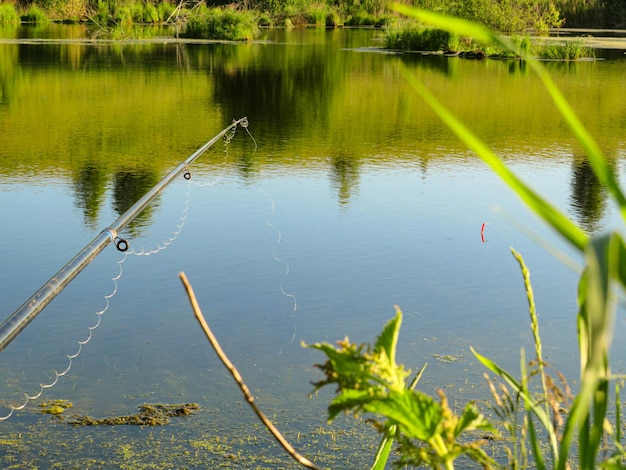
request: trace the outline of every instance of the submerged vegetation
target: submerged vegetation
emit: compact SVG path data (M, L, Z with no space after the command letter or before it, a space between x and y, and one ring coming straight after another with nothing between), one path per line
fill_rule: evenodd
M69 422L74 426L108 426L125 425L148 426L160 426L168 424L171 417L187 416L199 410L199 405L193 402L188 404L146 404L139 406L139 411L135 414L97 419L89 416L82 416L76 417Z
M57 400L52 400L43 402L39 404L41 414L61 415L65 410L73 407L73 403L62 399Z

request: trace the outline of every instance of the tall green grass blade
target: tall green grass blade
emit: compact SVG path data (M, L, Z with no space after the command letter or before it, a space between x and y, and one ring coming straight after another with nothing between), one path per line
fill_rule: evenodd
M530 444L534 458L534 462L538 470L546 470L546 467L541 450L539 439L536 432L531 410L528 408L527 413L528 428Z
M481 355L472 347L470 347L471 351L480 362L488 369L506 381L513 390L521 396L541 423L546 429L550 429L552 426L549 417L544 410L516 379L503 369L491 360Z
M538 371L540 376L543 394L542 399L546 416L550 416L550 408L548 396L549 395L543 357L541 340L534 296L532 285L530 281L530 273L521 254L513 249L510 250L520 266L527 296L529 314L531 322L531 330L533 334ZM538 466L544 466L539 444L536 440L533 419L529 416L531 446ZM553 425L546 429L549 435L552 460L555 461L558 454L558 440ZM528 374L526 366L526 358L524 350L522 348L520 366L522 380L521 384L527 395L530 395L528 388L527 380ZM528 402L525 402L526 408L530 410Z
M542 385L544 406L547 414L549 414L548 387L542 351L542 345L536 308L532 286L530 279L530 273L520 253L511 248L511 252L518 263L522 272L529 308L528 306L531 323L531 329L535 346L535 352L537 360L537 365Z
M488 146L452 114L405 66L400 69L404 77L407 81L422 97L448 127L496 173L527 205L531 209L582 252L588 241L587 235L573 222L556 208L540 196L516 176Z
M565 460L569 452L576 430L579 434L579 459L581 468L593 469L601 442L604 420L608 403L608 381L609 376L608 353L611 341L612 323L615 309L612 288L612 284L617 278L620 267L626 259L621 256L625 253L623 239L616 232L593 239L585 251L586 271L581 279L580 292L581 302L578 321L581 353L581 388L571 408L563 431L558 468L565 469ZM593 405L593 421L590 416L590 409Z
M531 449L533 453L535 463L539 469L546 468L540 442L535 429L535 425L532 414L532 403L525 399L524 404L526 409L530 444ZM521 386L524 392L524 396L531 396L529 389L528 382L530 376L527 369L525 350L522 346L520 353L520 364ZM550 454L554 463L558 455L558 441L557 436L551 421L549 426L544 426L545 430L548 434L550 442ZM550 414L547 400L544 395L545 416L550 420ZM534 403L535 406L540 406L539 403Z
M609 396L608 391L609 382L605 379L601 379L598 384L593 397L593 420L591 425L589 440L589 450L585 464L586 468L596 468L595 461L601 446L604 435L604 422L607 413Z
M375 457L374 461L371 467L370 466L371 470L384 470L388 461L396 433L397 427L396 425L392 425L382 439L378 447Z
M615 434L615 438L616 442L620 443L622 438L621 423L621 410L620 389L620 385L616 381L615 388L615 427L616 425Z

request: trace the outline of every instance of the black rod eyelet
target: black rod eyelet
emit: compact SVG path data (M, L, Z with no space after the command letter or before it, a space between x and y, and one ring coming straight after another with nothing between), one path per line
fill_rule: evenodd
M126 252L127 251L129 247L129 243L124 239L119 237L117 237L114 242L117 249L122 252Z

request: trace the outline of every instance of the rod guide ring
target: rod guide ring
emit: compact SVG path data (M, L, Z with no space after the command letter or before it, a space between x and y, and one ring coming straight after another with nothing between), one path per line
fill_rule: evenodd
M129 246L129 245L128 241L120 237L116 237L114 242L117 249L122 252L126 252L128 250Z

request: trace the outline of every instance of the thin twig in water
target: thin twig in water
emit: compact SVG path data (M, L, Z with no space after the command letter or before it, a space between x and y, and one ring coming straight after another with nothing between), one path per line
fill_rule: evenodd
M283 436L280 432L257 406L252 395L235 366L230 361L222 349L205 320L198 304L192 288L184 272L180 272L179 276L184 286L190 301L194 314L205 334L219 358L231 374L243 393L246 400L252 408L257 416L286 451L298 462L305 467L313 469L319 469L312 462L305 457L299 454Z

